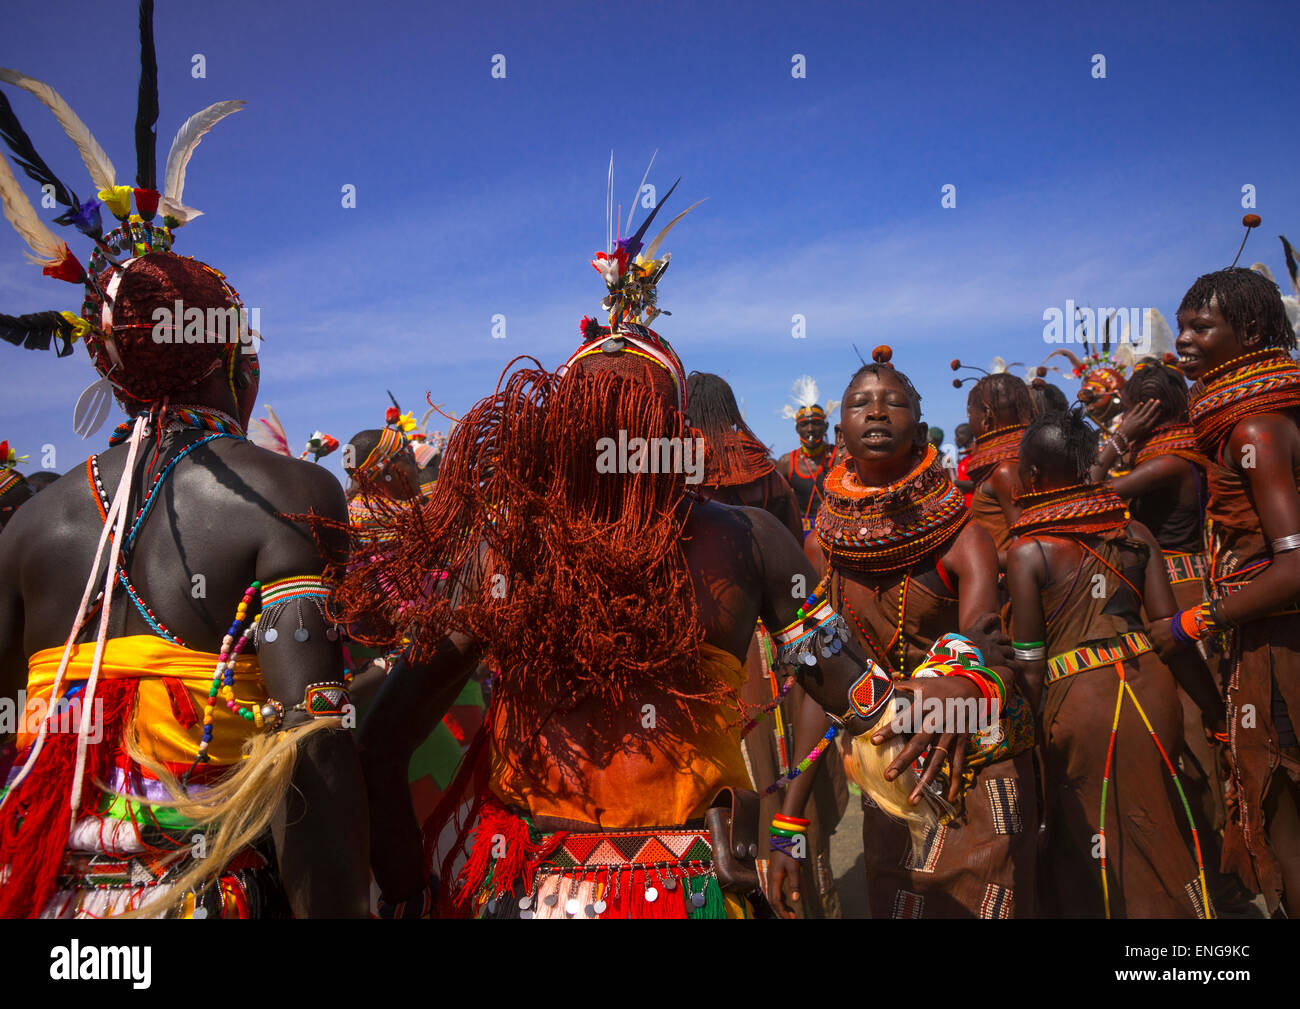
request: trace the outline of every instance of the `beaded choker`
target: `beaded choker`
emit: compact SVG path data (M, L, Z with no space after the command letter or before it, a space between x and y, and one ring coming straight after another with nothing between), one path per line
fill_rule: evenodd
M1018 460L1020 446L1027 424L1017 424L990 431L978 437L967 461L967 472L971 480L977 484L982 483L1003 462Z
M1269 349L1240 357L1208 373L1189 390L1189 414L1201 450L1209 459L1217 458L1218 450L1239 422L1249 417L1266 413L1300 408L1300 369L1283 350Z
M1194 429L1190 423L1168 423L1156 427L1145 441L1138 445L1134 465L1140 465L1149 460L1160 456L1171 455L1178 456L1203 467L1207 461L1198 448Z
M906 570L938 551L955 537L970 516L964 506L964 496L951 481L934 446L929 445L920 463L900 481L884 487L864 487L844 461L836 465L826 477L823 503L817 517L816 533L820 544L831 565L869 574L881 574Z
M1022 510L1018 521L1011 526L1011 532L1017 535L1030 535L1037 533L1098 534L1122 530L1128 526L1130 514L1125 504L1108 485L1076 484L1054 490L1024 493L1016 499Z
M245 433L239 423L228 414L215 408L194 406L166 407L162 415L165 430L170 431L191 429L212 431L240 438L245 437ZM130 437L134 420L129 420L117 425L110 439L110 446L122 444Z

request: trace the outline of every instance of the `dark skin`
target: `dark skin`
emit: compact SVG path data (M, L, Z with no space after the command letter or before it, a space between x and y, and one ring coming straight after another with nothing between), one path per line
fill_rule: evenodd
M1016 500L1022 490L1015 462L1008 461L999 464L989 476L980 484L976 493L995 497L1009 525L1015 524L1021 512ZM976 440L985 433L1017 423L1017 417L998 415L987 403L977 407L968 404L968 416L972 435ZM998 553L999 567L1005 568L1007 558L1004 550Z
M1219 461L1237 471L1245 481L1265 539L1271 541L1300 532L1300 497L1294 472L1300 463L1300 432L1293 417L1279 413L1263 413L1238 422L1222 450ZM1176 347L1183 372L1194 382L1211 370L1264 347L1257 326L1251 322L1242 330L1235 330L1224 318L1215 300L1206 306L1179 313ZM1293 550L1275 554L1267 568L1239 591L1216 604L1220 618L1236 625L1259 619L1286 607L1300 595L1300 551ZM1286 906L1295 914L1296 894L1300 892L1300 860L1289 855L1300 849L1300 817L1295 789L1283 784L1269 798L1277 804L1268 820L1271 844L1281 856ZM1166 619L1152 624L1151 638L1162 651L1177 649Z
M1146 460L1122 476L1107 478L1108 473L1120 454L1113 438L1106 445L1090 471L1090 481L1095 484L1108 482L1117 495L1125 500L1156 498L1168 504L1168 511L1185 508L1196 508L1200 501L1200 477L1197 467L1186 459L1174 455L1159 456ZM1131 443L1139 442L1164 419L1162 404L1156 400L1148 400L1127 411L1117 430ZM1159 541L1162 530L1155 528L1151 530Z
M282 516L313 511L330 519L347 519L342 490L327 470L232 439L218 439L178 463L141 530L128 567L133 582L158 616L189 648L216 653L248 583L322 572L322 558L308 528ZM368 912L366 801L359 760L349 731L316 734L298 753L290 795L271 825L281 873L294 914L300 917L365 917ZM28 655L65 643L103 527L86 479L69 478L53 484L0 535L0 689L11 698L25 685ZM267 692L290 707L300 702L309 683L342 681L341 645L326 638L327 627L313 606L302 607L302 618L311 638L302 644L286 633L257 650ZM217 375L186 395L186 402L219 408L248 422L257 388L253 381L235 402L222 376ZM153 633L129 601L119 592L110 615L109 638ZM99 455L100 474L111 497L121 476L128 449L124 444ZM178 431L163 437L163 459L202 437L205 432ZM194 575L204 576L206 598L193 598ZM302 713L289 713L286 726L309 717ZM79 639L93 640L96 622Z
M453 635L444 639L430 660L413 666L402 660L388 678L361 730L362 752L370 798L374 875L385 895L398 899L416 892L425 884L421 832L413 811L405 773L411 754L443 716L474 669L481 654L491 644ZM794 620L803 596L791 592L797 575L808 585L814 584L814 571L789 531L773 516L762 510L687 499L682 506L689 509L681 544L693 584L705 641L744 662L757 618L771 628L784 628ZM801 671L803 686L818 704L836 713L847 711L847 691L865 667L865 658L852 646ZM589 826L540 816L535 822L541 831ZM1004 645L986 635L977 636L981 646L1005 653ZM868 727L850 718L847 731L864 732ZM585 359L598 368L603 357ZM490 559L484 559L483 574L492 568Z
M810 416L799 420L796 424L796 429L802 444L807 451L815 451L821 446L825 444L825 438L828 428L825 418Z
M1069 580L1086 555L1082 547L1067 537L1045 536L1017 538L1009 549L1008 585L1012 599L1012 639L1027 642L1046 640L1046 619L1042 604L1042 591L1050 584ZM1206 730L1210 734L1224 730L1224 707L1207 667L1195 649L1161 655L1180 684L1202 711ZM1159 546L1147 528L1135 521L1128 524L1128 537L1146 543L1150 549L1140 585L1143 605L1150 620L1167 620L1177 608ZM1053 490L1079 483L1079 474L1061 469L1054 470L1020 460L1021 479L1031 491ZM1041 716L1043 701L1046 660L1023 662L1023 682L1034 711Z
M1300 532L1300 497L1294 472L1300 464L1300 435L1294 418L1277 412L1249 417L1237 425L1223 448L1220 461L1240 474L1246 482L1265 539L1271 541ZM1257 327L1248 326L1243 333L1232 330L1214 301L1201 309L1179 313L1176 346L1184 373L1194 382L1207 372L1262 347ZM1240 591L1217 604L1221 618L1236 625L1262 618L1287 606L1300 595L1300 551L1294 550L1276 554L1268 568ZM1152 624L1151 638L1163 651L1177 648L1166 619Z
M928 436L927 424L921 422L901 383L892 378L867 372L847 388L841 410L841 425L851 466L864 486L887 486L905 477L921 460ZM998 606L996 552L991 536L978 524L969 521L939 558L958 589L958 623L964 627L996 625ZM898 777L915 759L931 747L944 749L951 757L953 771L948 798L955 801L966 752L967 733L917 732L884 774L889 781ZM788 855L773 851L768 867L768 896L779 914L790 919L796 915L787 900L797 902L798 863ZM881 592L897 583L896 575L876 579L843 570L843 591L856 613L881 606ZM806 754L827 728L825 713L806 703L796 728L795 752ZM925 696L939 699L980 697L978 687L962 677L942 677L924 684ZM815 782L814 774L804 773L789 785L781 812L798 817L805 810ZM949 592L931 563L918 566L915 578L940 595ZM909 800L919 805L925 786L939 773L943 760L931 761ZM897 734L886 724L871 736L871 743L880 745ZM902 692L921 693L913 683L903 680L895 685ZM819 554L820 550L810 541L808 552ZM986 655L986 660L996 664L997 658ZM1008 668L1002 675L1013 676Z
M970 425L964 422L958 425L955 431L955 442L961 454L968 452L974 439ZM968 479L956 478L953 483L964 493L973 493L975 486L974 482Z

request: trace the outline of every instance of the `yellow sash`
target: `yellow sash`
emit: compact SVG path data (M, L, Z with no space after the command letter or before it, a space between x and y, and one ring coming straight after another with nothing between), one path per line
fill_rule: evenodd
M138 697L133 723L141 750L150 758L174 765L193 763L202 735L202 717L219 655L190 650L152 635L133 635L106 641L100 673L101 679L139 678ZM31 743L50 702L50 692L64 651L61 646L40 651L29 657L25 714L16 739L20 751ZM219 701L213 716L213 738L209 749L210 763L221 765L239 761L243 742L257 730L253 723L238 716ZM234 674L235 697L244 706L262 705L267 699L256 656L240 656L236 660ZM75 646L64 677L64 687L88 678L94 651L94 643ZM178 681L175 699L163 678ZM197 712L197 721L186 729L177 718L188 720Z

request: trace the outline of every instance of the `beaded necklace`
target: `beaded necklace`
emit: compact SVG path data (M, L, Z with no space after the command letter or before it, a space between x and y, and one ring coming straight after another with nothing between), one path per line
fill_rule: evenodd
M1019 519L1009 529L1015 535L1031 535L1037 532L1088 534L1100 534L1126 529L1131 517L1125 502L1117 496L1109 485L1076 484L1052 490L1024 493L1016 499L1022 509Z
M833 596L838 599L837 612L841 610L847 614L857 630L861 639L872 651L881 665L888 669L890 668L889 652L898 644L898 663L890 671L902 671L906 669L906 652L905 619L907 593L910 582L910 574L905 575L899 594L898 618L895 632L889 643L882 648L875 640L867 628L858 617L843 589L842 574L838 571L832 570L831 580Z
M1210 371L1189 390L1189 416L1203 454L1211 459L1217 458L1220 447L1241 420L1264 413L1300 409L1300 369L1283 350L1267 349L1242 356Z
M1134 462L1135 466L1157 457L1168 455L1177 456L1204 467L1207 461L1198 448L1194 429L1190 423L1184 422L1162 424L1155 428L1147 439L1138 445Z
M823 505L818 513L816 535L829 564L872 575L906 571L950 543L970 518L961 492L951 481L934 446L928 445L921 461L902 479L884 487L866 487L859 483L855 472L842 461L826 478Z
M973 449L967 457L967 474L974 483L981 484L1003 462L1018 460L1020 445L1028 424L1014 424L986 432L977 438Z

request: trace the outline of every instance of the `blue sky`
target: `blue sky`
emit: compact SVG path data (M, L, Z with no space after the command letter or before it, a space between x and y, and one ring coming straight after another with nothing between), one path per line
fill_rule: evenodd
M218 99L245 98L248 108L216 126L191 161L184 201L206 213L178 233L176 249L220 267L262 317L262 401L276 408L296 448L315 427L341 438L381 423L389 389L418 416L426 393L458 413L491 391L510 358L529 353L554 368L576 344L578 319L598 312L603 286L588 260L604 243L605 178L613 148L616 200L626 207L654 149L657 191L683 177L665 215L707 196L665 243L673 258L659 301L674 314L655 323L691 368L728 376L756 432L780 453L796 442L781 412L794 377L806 370L837 400L862 351L886 342L923 395L926 419L950 432L965 412L946 362L953 357L1040 362L1044 310L1066 302L1159 308L1169 320L1194 277L1229 264L1241 237L1242 185L1254 185L1263 227L1253 234L1242 261L1263 260L1286 284L1278 233L1300 241L1293 98L1297 17L1275 4L1068 5L676 3L637 4L158 3L156 19L160 71L159 164L183 118ZM0 63L48 81L70 101L115 161L120 183L134 178L133 124L137 73L134 2L103 0L8 9ZM72 404L94 375L82 350L64 360L0 346L0 435L39 463L40 446L53 443L64 472L106 443L106 430L84 443L71 432ZM26 264L17 235L0 227L0 312L79 307L80 292ZM82 162L47 113L24 92L6 91L44 158L81 194L88 188ZM206 79L191 77L192 54L206 57ZM956 208L941 207L941 187L956 186ZM793 54L806 57L806 78L791 77ZM356 209L343 209L341 188L356 186ZM505 55L506 78L491 77L493 55ZM806 338L791 337L793 315L806 317ZM1091 76L1095 53L1106 57L1106 79ZM495 314L506 317L506 339L490 335Z

